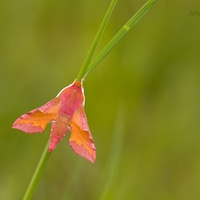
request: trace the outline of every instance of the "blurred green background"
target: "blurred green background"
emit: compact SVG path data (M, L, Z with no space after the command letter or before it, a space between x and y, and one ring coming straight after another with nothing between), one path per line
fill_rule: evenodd
M86 113L97 151L97 158L94 164L76 155L68 145L69 133L60 143L51 155L35 193L33 199L55 200L76 199L84 200L93 199L106 199L169 200L200 200L200 56L200 2L196 0L188 1L184 0L179 1L159 0L147 14L86 79L84 83L86 99ZM103 17L110 2L109 0L93 1L62 0L58 1L36 0L27 1L1 0L0 5L0 90L1 94L0 105L0 199L13 200L21 199L29 182L33 172L49 137L50 124L44 133L29 135L11 128L12 124L20 115L45 103L56 96L59 91L74 80L87 53ZM119 1L98 47L97 53L132 15L142 6L145 1L119 0Z

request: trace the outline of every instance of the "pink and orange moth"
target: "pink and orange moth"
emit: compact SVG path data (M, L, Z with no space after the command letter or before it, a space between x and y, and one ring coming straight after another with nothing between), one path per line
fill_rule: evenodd
M94 162L96 157L96 152L95 147L89 127L87 121L86 115L84 109L84 103L85 99L82 81L75 80L72 84L62 89L59 93L54 99L39 107L19 117L14 123L12 127L31 134L36 133L43 132L47 124L50 122L52 123L51 127L50 142L48 152L52 151L63 138L69 130L71 131L71 135L69 140L69 144L74 151L79 155L87 159L92 162Z

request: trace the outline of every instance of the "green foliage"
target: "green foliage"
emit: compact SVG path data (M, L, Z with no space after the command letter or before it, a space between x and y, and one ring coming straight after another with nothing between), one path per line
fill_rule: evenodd
M199 50L200 42L199 38L200 32L199 23L200 19L198 15L190 16L191 10L195 11L200 8L200 3L196 1L173 1L163 0L156 3L153 8L134 28L113 51L87 79L84 83L86 98L86 110L88 120L97 150L97 161L93 164L75 155L67 144L69 135L59 145L52 154L33 199L95 199L99 193L104 187L103 182L110 169L106 162L109 160L111 147L115 140L114 129L119 102L123 102L128 109L125 122L121 119L125 127L119 161L113 170L117 169L110 183L106 199L145 199L152 200L169 199L184 200L200 198L199 184L200 180L200 122L199 102L200 96L200 65ZM38 1L9 1L3 0L0 4L0 82L1 92L0 109L0 148L1 152L0 181L0 199L21 199L49 136L49 131L31 136L21 132L11 129L11 125L18 116L40 105L56 96L59 90L73 81L86 55L98 28L109 2L104 0L100 1ZM118 3L99 45L99 51L121 27L140 7L142 3L138 1L125 0Z

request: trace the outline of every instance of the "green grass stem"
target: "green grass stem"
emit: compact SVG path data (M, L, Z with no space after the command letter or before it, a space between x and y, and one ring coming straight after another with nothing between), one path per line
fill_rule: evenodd
M81 80L84 76L90 63L92 57L99 42L103 33L108 22L115 6L117 2L117 0L112 0L108 9L101 24L94 40L89 51L83 64L80 70L76 79L79 80Z
M113 181L115 176L116 176L119 166L120 162L121 154L123 143L123 139L125 131L126 117L127 110L125 106L125 104L120 104L118 110L117 114L114 128L113 141L111 149L110 154L108 157L107 165L106 167L106 171L103 178L102 185L101 189L98 195L98 200L103 200L108 199L109 190Z
M41 157L37 166L30 182L23 198L23 200L28 200L32 199L32 197L39 181L44 169L49 157L52 154L48 152L49 142L50 141L48 141Z
M84 78L98 65L119 42L131 29L134 25L136 25L139 20L145 15L157 0L149 0L142 6L130 20L119 30L116 34L107 44L94 59L89 66L85 74Z

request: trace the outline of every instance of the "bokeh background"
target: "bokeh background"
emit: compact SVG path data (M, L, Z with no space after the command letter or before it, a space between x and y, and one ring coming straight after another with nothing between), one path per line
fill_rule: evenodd
M88 120L96 146L97 158L94 164L76 155L68 145L69 133L59 144L51 155L35 193L33 199L52 200L78 199L82 200L95 199L120 200L124 199L151 200L200 200L200 194L200 36L200 2L196 0L187 1L183 0L179 1L159 0L148 13L85 80L84 84L86 99L86 111ZM29 135L11 128L13 122L20 115L45 103L56 96L59 91L74 80L82 64L109 4L109 0L94 1L64 0L57 1L37 0L26 1L2 0L0 4L0 159L0 199L13 200L21 199L24 193L49 137L50 124L44 133ZM142 6L145 1L119 0L96 52L98 52L135 12Z

